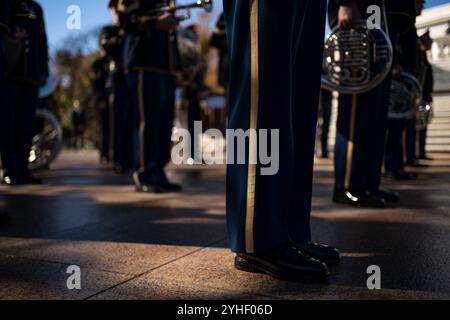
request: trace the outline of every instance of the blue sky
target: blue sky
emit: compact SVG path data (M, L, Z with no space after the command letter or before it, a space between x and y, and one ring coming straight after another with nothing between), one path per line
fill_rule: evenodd
M51 47L60 46L61 44L61 40L71 35L83 34L91 30L110 23L110 15L106 8L107 0L36 0L43 6L46 17L47 29ZM71 5L78 5L81 9L81 30L68 30L66 27L66 21L68 16L66 12L67 8ZM427 5L428 7L450 2L450 0L428 0ZM220 9L222 0L215 0L215 15L217 15ZM180 2L189 2L189 0L181 0Z

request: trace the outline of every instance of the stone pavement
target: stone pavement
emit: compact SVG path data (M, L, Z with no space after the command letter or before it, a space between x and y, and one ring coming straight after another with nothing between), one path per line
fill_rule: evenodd
M343 253L343 263L333 269L328 283L320 285L306 285L277 281L265 276L242 273L233 270L233 256L227 248L225 218L225 169L219 166L209 167L175 167L170 170L171 178L184 184L186 191L181 194L151 195L135 193L129 177L116 175L98 164L96 154L92 152L72 153L65 152L50 171L39 174L45 179L46 185L11 188L0 186L0 203L11 213L13 220L11 225L0 227L0 299L411 299L450 299L450 154L435 154L430 168L421 169L420 179L411 183L387 182L388 187L402 192L404 202L386 210L358 209L333 204L330 199L333 182L331 160L318 160L316 167L312 226L315 240L338 246ZM382 272L382 290L371 291L366 288L367 268L371 265L378 265ZM74 264L81 268L82 290L67 290L67 267Z

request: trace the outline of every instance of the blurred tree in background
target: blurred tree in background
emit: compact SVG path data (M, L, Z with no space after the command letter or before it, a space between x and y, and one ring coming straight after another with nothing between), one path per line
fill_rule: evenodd
M63 127L65 147L69 144L72 127L71 118L74 102L77 99L85 112L87 120L86 135L86 145L91 148L96 145L97 135L97 118L96 111L92 102L92 94L90 76L92 62L99 55L98 51L86 49L92 46L87 44L96 43L99 32L97 29L84 35L77 37L68 37L64 42L63 46L55 51L52 59L57 71L59 82L58 87L48 102L49 109L56 114L60 120Z
M62 46L54 51L52 55L52 60L56 67L59 83L55 92L47 101L47 105L50 110L55 113L60 120L63 127L64 139L65 146L69 146L72 127L71 118L74 102L77 99L85 112L87 121L85 135L86 147L93 148L97 146L98 134L98 124L97 112L93 103L91 83L90 76L92 63L100 54L98 50L98 39L100 28L98 28L80 36L70 36L65 39ZM210 49L209 45L212 26L215 26L215 19L206 14L200 14L195 21L200 27L200 37L202 48L203 64L205 67L205 84L216 92L220 92L224 91L217 85L217 52Z

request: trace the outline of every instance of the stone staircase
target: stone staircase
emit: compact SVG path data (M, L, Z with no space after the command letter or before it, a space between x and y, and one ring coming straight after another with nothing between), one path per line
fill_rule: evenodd
M450 93L436 93L434 96L434 118L429 128L428 136L427 151L432 152L450 152ZM334 150L335 135L336 131L335 125L337 116L337 102L335 99L333 103L332 124L330 130L330 135L329 139L330 151Z
M434 99L434 117L433 121L429 127L428 137L427 150L431 152L450 152L450 93L443 93L441 94L435 94Z

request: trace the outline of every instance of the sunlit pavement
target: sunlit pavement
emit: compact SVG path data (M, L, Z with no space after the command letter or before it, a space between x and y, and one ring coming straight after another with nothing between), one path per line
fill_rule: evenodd
M0 186L0 201L13 217L10 225L0 227L0 299L7 299L298 299L359 299L450 298L450 154L435 154L429 168L419 170L421 178L411 183L386 182L386 186L402 193L402 203L385 210L361 209L332 204L331 199L333 178L331 160L318 160L316 167L312 225L315 240L339 247L343 254L342 264L331 269L332 274L327 284L307 285L277 281L265 276L238 272L233 269L233 256L227 248L225 220L225 168L219 166L207 167L173 167L170 171L171 178L185 185L185 192L180 194L152 195L135 193L129 177L116 175L107 167L99 165L95 152L70 153L65 152L50 171L39 174L45 179L46 185L11 188ZM69 290L67 286L67 268L73 264L81 268L81 290ZM380 266L382 290L368 290L366 282L369 276L366 272L370 265Z

